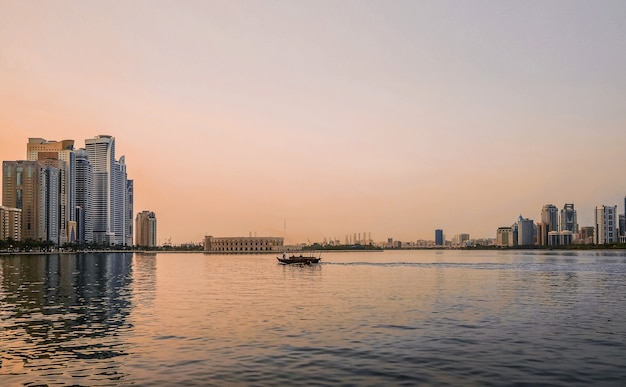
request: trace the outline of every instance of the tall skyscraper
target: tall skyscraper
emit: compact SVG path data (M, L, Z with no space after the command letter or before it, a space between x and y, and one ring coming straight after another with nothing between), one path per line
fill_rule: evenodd
M125 232L127 246L133 246L134 225L133 227L134 221L133 217L134 209L134 180L127 180L126 183L126 234Z
M20 161L3 161L3 182L2 205L6 207L17 208L22 210L22 227L21 234L22 240L46 240L48 233L47 227L48 223L46 217L48 201L47 195L48 191L48 167L35 161L18 160Z
M617 206L610 206L600 205L596 207L595 216L595 244L609 244L618 242L617 227Z
M574 204L565 204L563 208L560 213L560 231L570 231L575 234L578 234L579 230L577 219L577 214L574 208Z
M555 205L547 204L543 206L541 214L541 221L547 225L547 232L554 231L559 231L558 226L559 228L559 214L558 209Z
M76 157L76 213L75 217L77 224L78 235L77 242L81 244L88 244L93 242L93 169L89 161L87 151L82 148L75 151Z
M444 244L444 237L443 230L441 229L436 229L435 232L435 245L438 246L443 246Z
M155 216L154 212L148 211L143 211L138 213L136 217L136 245L143 247L153 247L157 245L157 238L156 234L157 230L156 216Z
M517 225L517 229L518 245L521 246L529 246L534 245L535 233L534 221L528 218L524 218L520 215L518 219Z
M60 179L58 186L59 204L58 224L59 230L54 232L59 234L58 239L59 244L74 242L71 230L73 230L72 223L75 222L75 178L76 172L75 165L74 140L50 141L40 138L29 138L27 145L27 160L32 161L41 161L57 159L63 162L55 167L59 169Z
M101 244L114 245L127 245L129 239L127 236L128 228L126 224L128 220L127 208L128 202L127 194L128 190L125 157L121 157L119 161L115 159L115 138L107 135L100 135L90 139L86 139L85 143L89 161L93 169L93 193L92 197L93 209L93 232L94 242Z

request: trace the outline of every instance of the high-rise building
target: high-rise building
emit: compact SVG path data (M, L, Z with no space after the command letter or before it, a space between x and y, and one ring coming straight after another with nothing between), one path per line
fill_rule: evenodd
M444 237L443 230L441 229L436 229L435 232L435 245L438 246L443 246L444 244Z
M497 229L496 246L503 247L511 247L516 245L516 241L513 236L513 229L510 227L500 227Z
M48 200L47 196L48 190L48 167L36 161L18 160L20 161L3 161L3 182L2 205L6 207L17 208L22 210L22 225L21 236L22 240L38 240L42 241L46 240L48 233L47 227L48 223L46 217Z
M62 186L65 179L66 165L64 161L52 158L47 158L38 162L45 167L46 190L45 195L46 204L45 209L46 235L45 240L52 242L58 247L72 240L67 234L69 222L64 216L65 215L63 203L63 191ZM38 155L42 158L42 152Z
M61 244L74 242L74 236L70 234L72 229L71 223L75 221L75 179L76 173L74 147L74 140L50 141L40 138L29 138L27 145L27 160L32 161L41 161L57 159L63 161L59 166L60 180L58 185L59 205L58 224L59 230L53 232L59 234L57 241Z
M88 244L93 242L93 169L89 161L88 155L86 150L82 148L75 151L76 157L76 213L75 217L77 224L77 242L81 244Z
M154 212L148 211L144 211L137 213L136 220L136 224L135 229L137 234L136 237L136 245L143 247L153 247L157 245L157 238L156 234L157 230L156 216L155 216Z
M21 241L21 231L22 210L17 208L12 208L0 206L0 240L7 240L11 239L14 241Z
M115 138L107 135L101 135L85 140L89 161L93 169L93 193L92 197L93 209L93 241L99 244L116 245L126 245L129 239L127 233L129 229L126 224L129 221L127 211L128 200L127 196L128 190L125 157L121 157L119 161L115 159Z
M559 220L559 213L558 209L555 205L547 204L543 206L541 214L541 222L546 223L548 232L553 231L559 231L558 226L559 228L558 218Z
M134 221L133 217L134 209L134 180L127 180L126 183L126 228L125 232L126 244L128 246L133 246L134 225L133 227Z
M538 222L536 225L537 233L536 237L536 241L537 245L542 246L544 246L548 245L548 235L549 233L547 224L543 222Z
M517 222L517 238L519 246L529 246L534 245L535 233L534 221L528 218L524 218L520 215Z
M618 242L617 227L617 206L610 206L600 205L596 207L595 216L595 244L609 244Z
M578 234L579 228L577 221L577 214L574 208L574 204L568 204L566 203L560 213L560 231L570 231L574 234Z

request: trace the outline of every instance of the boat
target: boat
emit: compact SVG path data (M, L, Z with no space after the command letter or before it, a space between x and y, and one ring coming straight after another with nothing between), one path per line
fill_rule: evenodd
M308 257L302 256L303 255L297 256L293 255L289 257L286 257L286 254L283 254L283 257L276 257L279 263L286 264L296 264L307 265L319 263L321 261L321 257L316 257L312 256Z

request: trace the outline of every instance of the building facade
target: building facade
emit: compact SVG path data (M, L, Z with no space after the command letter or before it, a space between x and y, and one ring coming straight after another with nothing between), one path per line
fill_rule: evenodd
M540 222L536 223L536 244L540 246L544 246L548 245L548 235L549 233L547 224L543 222Z
M496 242L496 246L503 247L512 247L516 245L516 241L514 237L513 230L511 227L499 227L497 230Z
M517 246L531 246L535 244L535 232L534 221L528 218L524 218L520 215L518 219L517 226Z
M47 196L48 192L48 167L36 161L19 160L17 161L3 161L3 182L2 205L6 207L17 208L21 210L22 216L22 225L21 236L22 240L26 240L30 239L43 241L47 239L48 233L47 226L49 223L46 217L48 210L47 205L49 201Z
M577 214L574 208L574 204L568 204L566 203L560 213L560 227L559 231L569 231L574 234L578 234L579 228L577 221Z
M279 252L283 250L284 238L280 237L221 237L205 236L204 245L204 251L211 252L234 253L250 253L273 252Z
M87 151L83 148L76 150L76 200L75 217L77 225L77 242L80 244L89 244L93 242L93 169L89 161Z
M555 205L551 204L547 204L543 206L541 213L541 222L547 225L548 232L555 231L559 231L559 213L558 209Z
M17 208L12 208L0 206L0 240L7 240L11 239L15 241L21 241L21 237L22 227L21 223L22 219L22 210Z
M595 244L609 244L618 242L617 227L617 206L609 206L601 205L596 207L595 216Z
M436 229L435 232L435 245L438 246L443 246L445 241L444 238L443 230L441 229Z
M143 211L138 213L137 213L135 221L136 238L136 245L142 247L153 247L157 246L157 220L154 212L150 211Z

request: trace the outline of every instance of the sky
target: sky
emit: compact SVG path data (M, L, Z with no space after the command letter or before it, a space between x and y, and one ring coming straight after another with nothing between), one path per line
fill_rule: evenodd
M623 206L626 193L626 1L351 1L345 0L251 1L0 1L0 160L25 159L27 138L72 139L82 148L85 140L104 133L116 137L116 157L125 156L128 174L135 184L135 211L154 210L158 221L158 243L200 242L204 236L286 236L286 243L314 241L368 232L374 241L434 239L434 229L443 228L447 238L466 232L473 238L495 237L497 227L510 225L521 215L538 221L543 204L575 203L580 226L593 226L595 206L602 204Z

